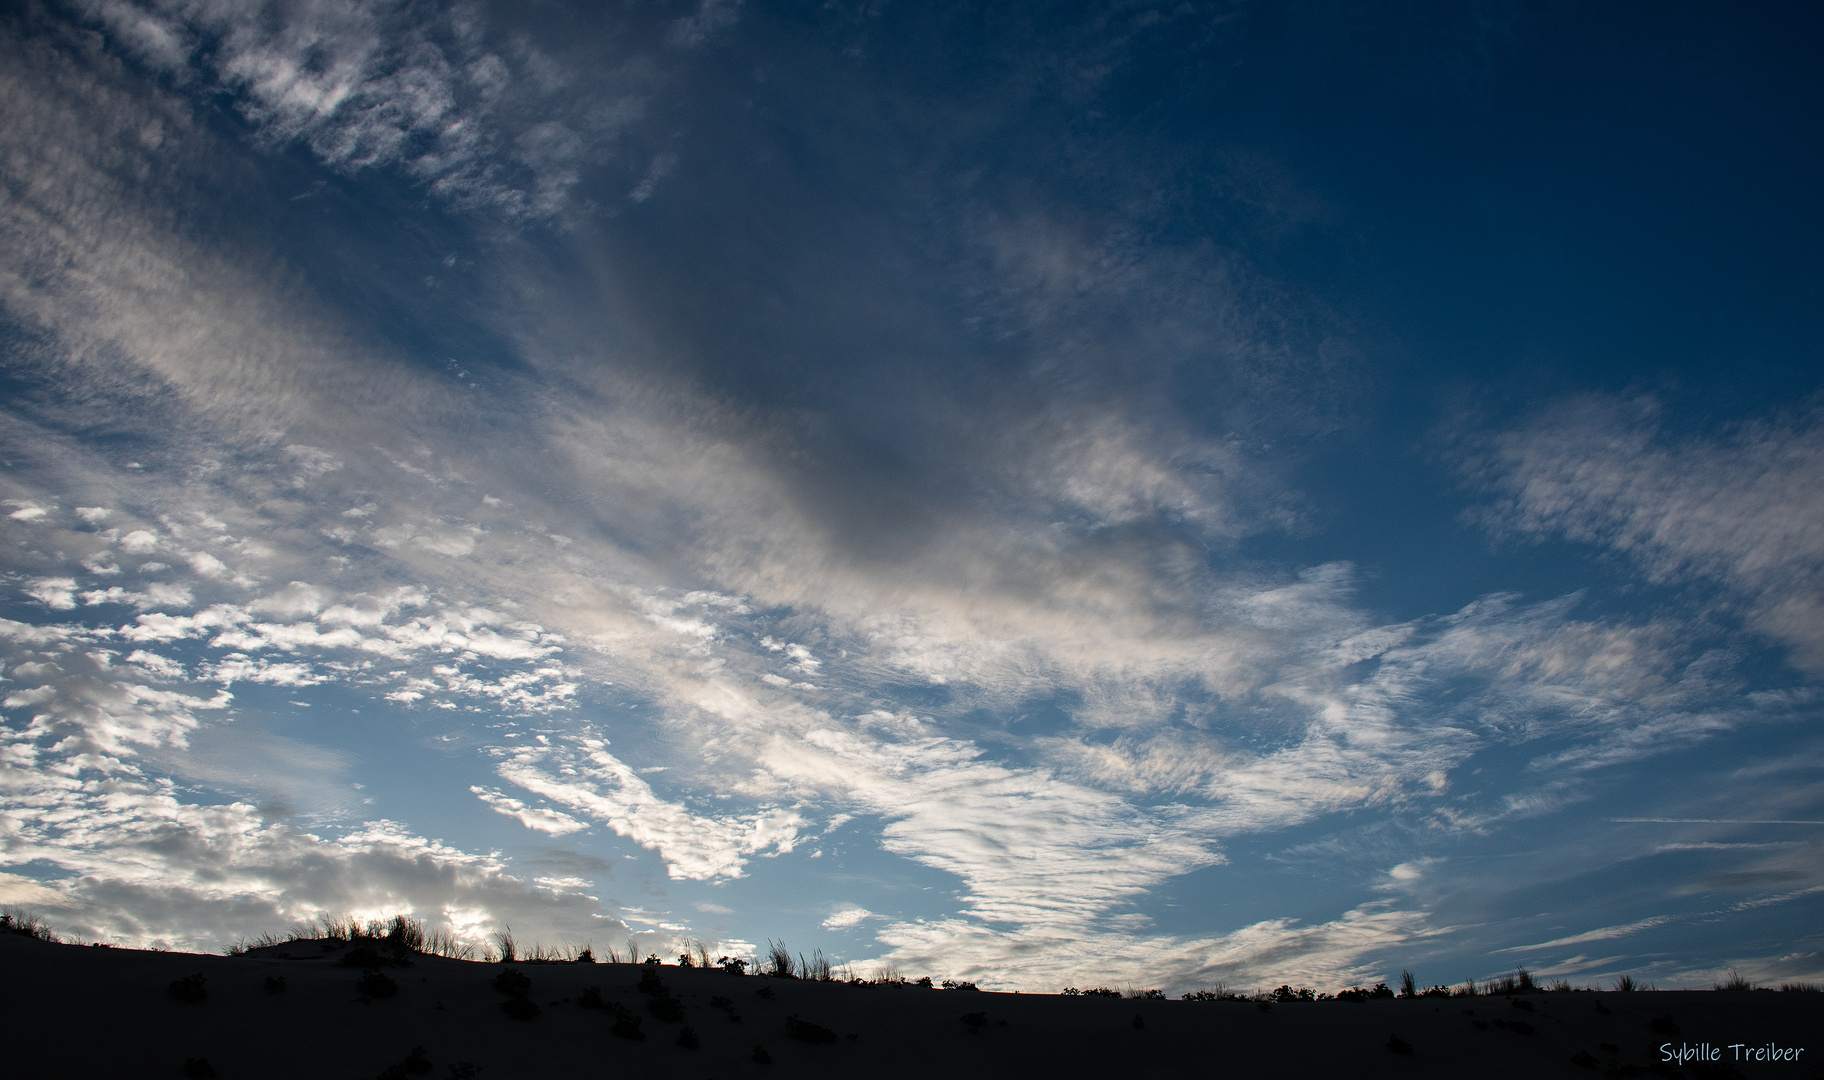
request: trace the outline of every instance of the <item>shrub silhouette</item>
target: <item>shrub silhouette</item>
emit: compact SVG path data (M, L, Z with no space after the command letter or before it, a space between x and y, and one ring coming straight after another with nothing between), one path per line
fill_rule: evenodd
M609 1006L615 1018L611 1031L615 1036L636 1041L644 1040L645 1035L642 1029L641 1018L617 1002Z
M1681 1028L1669 1014L1653 1019L1650 1023L1650 1031L1676 1038L1681 1034Z
M770 987L763 986L756 992L758 997L770 1000L776 996Z
M686 1049L695 1049L699 1047L700 1040L694 1028L686 1024L680 1031L675 1044Z
M1492 1022L1494 1026L1510 1030L1518 1034L1529 1036L1535 1033L1535 1029L1528 1023L1524 1021L1513 1021L1497 1019Z
M1102 997L1117 998L1121 997L1120 992L1109 987L1100 987L1088 989L1080 989L1073 987L1066 987L1061 993L1066 996Z
M398 985L393 979L378 970L365 973L355 984L358 991L365 996L377 998L385 998L395 996L398 991Z
M591 947L585 947L574 957L574 962L592 964L596 962Z
M218 1075L215 1069L207 1059L202 1057L193 1057L185 1060L183 1067L183 1073L186 1078L197 1078L197 1080L207 1080Z
M525 1021L535 1018L541 1011L538 1005L527 997L511 997L501 1003L501 1010L513 1019Z
M1295 990L1288 985L1283 985L1273 990L1270 998L1275 1004L1315 1001L1315 993L1312 989L1303 987Z
M1390 1034L1386 1045L1389 1050L1403 1056L1410 1056L1414 1054L1413 1046L1397 1034Z
M1181 1000L1202 1002L1211 1001L1244 1000L1244 996L1231 990L1219 983L1214 989L1189 992L1181 995ZM1345 991L1336 995L1340 998L1349 991ZM1358 991L1362 996L1366 997L1366 991Z
M504 968L492 980L494 988L513 997L524 997L530 992L531 980L522 973L512 968Z
M973 982L944 979L940 985L945 989L956 990L976 991L980 988Z
M352 948L340 958L339 965L346 967L368 969L376 969L384 967L412 967L414 962L404 956L383 957L373 946L363 944Z
M1616 992L1632 992L1637 990L1638 986L1630 975L1625 974L1617 980L1615 987Z
M1747 991L1753 989L1753 984L1739 975L1735 969L1730 969L1730 978L1722 983L1714 984L1713 989L1719 991Z
M267 976L264 980L264 990L269 993L284 993L286 990L286 980L284 976Z
M747 960L739 958L725 956L718 959L717 964L724 972L735 975L744 975L748 964Z
M1145 1021L1142 1015L1136 1014L1133 1018L1131 1026L1137 1030L1143 1030L1145 1027Z
M415 1046L403 1060L387 1066L374 1080L404 1080L407 1076L424 1074L432 1071L432 1065L423 1046ZM452 1076L457 1068L452 1066Z
M1441 985L1434 985L1417 995L1423 998L1448 998L1452 996L1452 992L1448 987Z
M579 1001L580 1007L587 1009L602 1009L606 1008L599 986L589 986L582 989Z
M187 1002L200 1002L206 1000L208 995L205 988L206 978L199 972L168 983L167 994L177 1000Z
M678 958L678 966L685 968L695 968L695 962L692 956L688 953L681 953Z
M8 906L0 911L0 933L13 934L51 943L59 943L60 939L47 925L35 915L25 910Z
M751 1060L757 1064L770 1065L773 1059L763 1045L756 1044L753 1049L751 1056Z
M1127 994L1127 998L1138 1000L1164 1000L1166 995L1162 989L1146 989L1137 991L1131 991Z
M661 1022L674 1023L681 1021L684 1016L683 1004L667 992L653 995L648 1001L648 1012Z
M839 1037L834 1031L815 1023L803 1020L795 1015L786 1017L785 1026L788 1036L794 1039L815 1044L835 1043Z
M452 1063L449 1069L449 1080L475 1080L480 1071L478 1067L467 1061Z
M987 1025L988 1019L985 1012L970 1012L962 1015L959 1019L967 1028L970 1034L979 1034L979 1029Z
M1415 975L1410 970L1403 970L1400 979L1401 984L1400 997L1405 998L1417 997Z

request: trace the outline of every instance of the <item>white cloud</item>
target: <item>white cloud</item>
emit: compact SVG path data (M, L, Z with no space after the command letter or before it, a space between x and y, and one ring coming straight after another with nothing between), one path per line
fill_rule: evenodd
M53 610L70 610L76 606L74 595L76 584L74 578L41 578L36 580L23 590L25 594L39 601Z
M1720 435L1676 437L1661 430L1653 404L1591 397L1561 405L1530 426L1501 435L1465 468L1500 495L1479 517L1494 528L1530 537L1557 535L1610 547L1631 557L1655 581L1711 578L1736 595L1758 629L1792 646L1795 663L1824 670L1824 523L1824 426L1814 414L1795 421L1746 423Z
M470 790L498 813L514 818L527 828L555 836L559 836L585 829L586 825L560 811L539 807L531 807L520 801L504 795L497 790L471 786Z
M395 166L457 206L484 209L522 220L558 212L581 173L645 106L647 70L637 56L622 57L615 72L597 55L591 82L579 88L529 43L490 49L483 14L471 6L437 12L395 0L343 5L193 4L170 0L88 0L81 6L121 49L184 80L201 79L233 93L235 106L270 142L301 142L325 163L346 170ZM334 468L335 459L308 455L313 447L295 447L306 470ZM713 1L695 19L708 32L725 23Z
M858 925L865 920L876 917L873 913L862 907L851 907L839 910L826 917L820 924L823 928L832 930L847 929Z

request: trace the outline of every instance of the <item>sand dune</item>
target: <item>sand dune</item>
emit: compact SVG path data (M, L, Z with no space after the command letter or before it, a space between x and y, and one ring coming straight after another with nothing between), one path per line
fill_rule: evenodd
M12 1077L310 1078L433 1077L512 1078L614 1076L722 1078L798 1075L899 1076L1320 1077L1723 1075L1812 1077L1824 1075L1824 994L1765 992L1564 993L1506 997L1299 1003L1262 1008L1251 1002L1145 1001L819 983L664 966L642 992L643 968L631 964L486 963L421 956L371 972L343 964L347 943L292 942L234 957L97 948L0 935L0 1006L11 1034L4 1073ZM1733 1045L1801 1052L1791 1061L1735 1061ZM1721 1060L1667 1064L1662 1051L1705 1045ZM674 1021L655 1016L654 997L676 1001ZM515 980L498 978L509 967L529 981L513 1008ZM686 1026L699 1037L695 1049L678 1045Z

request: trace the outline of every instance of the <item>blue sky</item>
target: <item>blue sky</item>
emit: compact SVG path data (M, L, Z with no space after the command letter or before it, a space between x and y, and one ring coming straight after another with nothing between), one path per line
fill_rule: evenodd
M1483 978L1524 965L1544 977L1703 986L1730 967L1757 981L1824 977L1824 516L1819 17L1795 7L1261 4L1110 5L241 3L90 0L17 6L0 23L0 500L1 897L88 939L205 950L323 913L414 914L458 934L737 953L774 938L855 964L1036 991L1091 984L1186 989Z

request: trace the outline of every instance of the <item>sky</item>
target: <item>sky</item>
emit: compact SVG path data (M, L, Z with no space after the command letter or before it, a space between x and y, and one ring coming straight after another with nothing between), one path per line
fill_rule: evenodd
M688 2L439 4L392 0L35 0L0 15L0 898L85 941L211 951L323 915L411 915L464 938L751 956L772 940L852 967L1037 992L1073 985L1190 990L1481 980L1525 966L1540 979L1706 987L1732 969L1761 984L1824 977L1824 214L1824 16L1808 5Z

